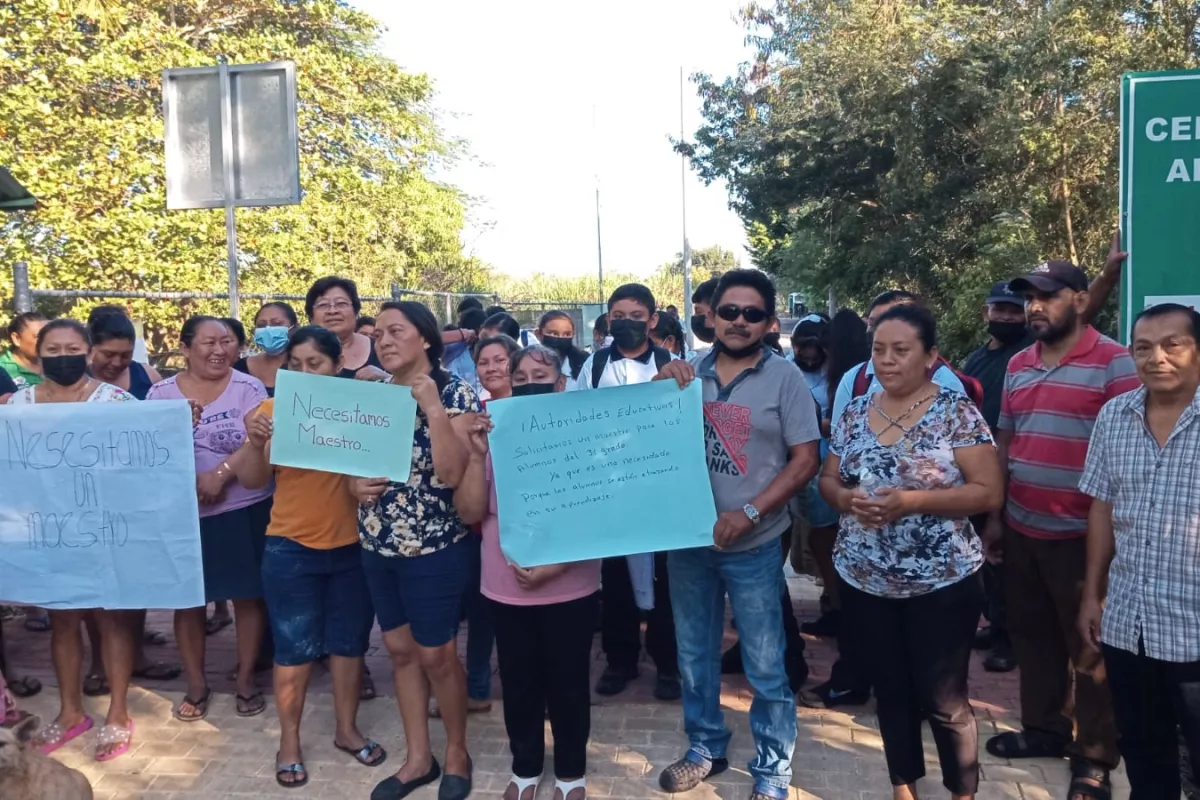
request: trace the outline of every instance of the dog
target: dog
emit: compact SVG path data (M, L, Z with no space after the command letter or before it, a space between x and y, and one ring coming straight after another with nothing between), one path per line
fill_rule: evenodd
M26 738L32 731L32 726L25 726L20 736L9 729L0 727L0 798L7 800L93 800L93 791L87 778L81 773L62 764L35 750L25 747Z

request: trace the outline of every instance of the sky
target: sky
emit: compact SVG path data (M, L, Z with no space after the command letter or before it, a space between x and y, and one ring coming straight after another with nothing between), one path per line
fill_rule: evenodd
M592 275L598 270L595 189L599 181L602 255L605 272L647 274L682 250L681 161L669 142L680 133L680 68L724 78L751 56L736 18L737 0L618 0L581 4L549 0L460 0L451 4L396 0L354 0L354 4L387 26L380 49L407 71L425 72L434 80L436 116L447 134L466 141L469 155L437 176L476 198L463 239L464 249L506 274ZM728 205L725 184L703 185L689 166L686 179L688 237L693 249L717 244L733 251L747 265L745 230ZM684 122L689 138L700 123L700 102L690 81L684 85Z

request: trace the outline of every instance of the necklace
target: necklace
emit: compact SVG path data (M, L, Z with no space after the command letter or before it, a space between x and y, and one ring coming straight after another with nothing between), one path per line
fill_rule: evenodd
M908 429L901 424L907 419L921 406L928 401L936 396L937 392L931 392L913 404L906 410L897 417L890 416L881 406L873 396L871 400L871 405L875 410L888 424L881 433L885 432L893 427L899 428L906 433Z
M88 377L83 383L80 389L76 389L71 395L69 399L65 399L60 401L54 400L48 402L83 402L90 394L90 389L92 385L92 378Z

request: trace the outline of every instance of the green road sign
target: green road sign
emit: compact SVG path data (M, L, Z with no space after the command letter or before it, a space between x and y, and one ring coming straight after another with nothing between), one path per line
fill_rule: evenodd
M1126 343L1130 340L1133 319L1144 307L1168 301L1200 308L1200 70L1145 73L1130 73L1123 76L1121 102L1120 202L1124 248L1130 254L1124 268L1121 296L1121 332Z

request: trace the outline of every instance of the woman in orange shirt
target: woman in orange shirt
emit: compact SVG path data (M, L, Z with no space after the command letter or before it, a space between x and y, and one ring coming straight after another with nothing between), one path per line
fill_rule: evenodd
M247 487L267 485L273 475L276 487L263 562L263 589L275 642L274 690L281 729L280 746L276 761L276 780L282 787L297 788L308 782L300 744L299 728L313 662L328 652L333 685L336 726L334 746L354 756L363 766L376 767L388 757L382 747L361 734L356 721L364 658L374 617L362 566L357 523L357 500L350 494L346 476L312 470L270 466L273 398L262 403L247 423L246 457L238 471L238 480ZM336 335L315 325L293 330L286 352L288 370L335 377L343 366L342 349Z

